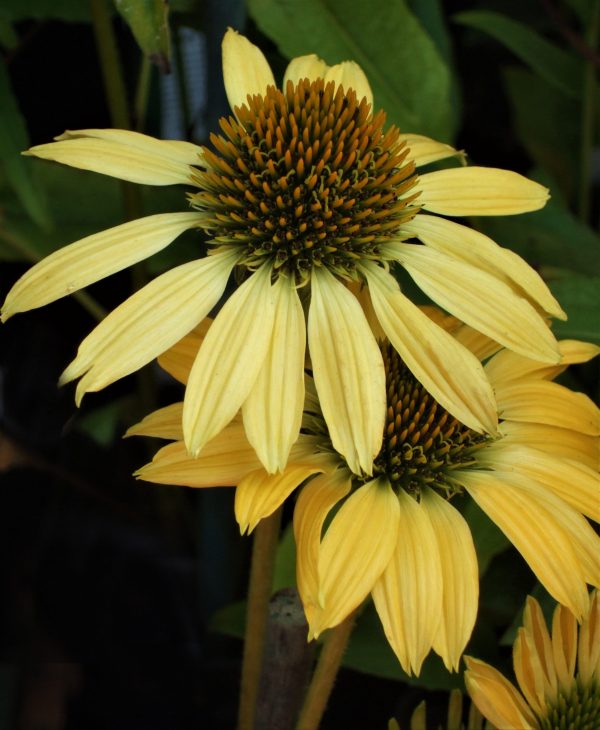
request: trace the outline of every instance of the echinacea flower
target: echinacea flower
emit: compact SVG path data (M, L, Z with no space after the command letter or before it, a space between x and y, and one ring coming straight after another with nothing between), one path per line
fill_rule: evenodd
M387 637L405 671L418 674L424 659L433 647L449 669L456 669L475 622L478 599L477 559L469 526L453 504L468 493L516 546L546 589L581 618L589 606L586 584L600 585L600 540L583 515L600 521L599 481L597 467L600 412L587 397L550 381L571 363L585 362L600 352L598 346L572 341L560 341L561 364L549 365L514 354L466 326L436 315L441 324L455 328L454 338L487 360L484 369L495 389L501 409L500 436L481 435L450 414L411 373L388 341L379 344L385 366L387 407L382 446L373 463L373 475L354 471L333 446L310 376L301 433L284 472L271 476L262 468L238 421L227 427L193 460L182 442L181 403L156 412L131 429L129 433L175 439L136 474L140 478L152 482L200 487L236 485L235 514L243 533L273 512L305 479L294 509L294 530L297 547L297 582L312 637L339 624L371 594ZM185 383L206 331L205 327L188 336L160 359L162 366Z
M474 703L470 704L466 726L463 722L463 696L460 690L455 689L450 692L448 705L447 719L445 725L438 725L438 730L480 730L484 727L483 718ZM427 721L427 710L426 701L423 700L415 709L412 714L410 721L410 730L427 730L428 726ZM394 718L388 722L388 730L402 730L399 724Z
M575 616L564 606L558 605L554 612L550 634L540 606L534 598L528 596L523 622L513 646L513 662L518 688L493 667L484 662L471 657L465 657L466 664L465 681L470 696L483 715L500 730L596 730L600 725L600 600L598 591L594 591L579 628Z
M374 112L372 92L361 68L351 61L329 67L313 54L291 60L279 91L265 57L250 41L230 30L223 41L224 83L234 116L221 120L221 135L211 134L212 149L174 141L160 141L131 131L91 129L65 132L56 142L33 147L28 154L139 183L154 185L186 184L192 211L149 216L88 237L52 254L25 274L8 294L2 317L43 305L152 255L189 228L203 229L209 236L209 254L159 276L113 311L81 344L77 356L61 376L63 383L79 378L76 397L100 389L149 362L197 325L219 301L233 269L240 285L221 309L190 373L183 412L184 437L189 452L195 455L242 410L245 432L265 468L272 473L283 470L300 429L304 393L303 372L307 336L315 383L332 443L354 472L372 473L385 420L385 376L378 344L358 301L345 283L367 284L376 321L408 367L442 406L476 432L495 433L498 419L492 390L476 358L424 315L402 292L388 268L401 264L426 294L447 310L517 353L554 363L560 355L543 315L565 316L539 276L521 259L481 234L438 216L509 215L540 209L549 197L547 189L511 171L465 166L418 175L417 167L460 155L453 147L390 126L384 132L385 112Z

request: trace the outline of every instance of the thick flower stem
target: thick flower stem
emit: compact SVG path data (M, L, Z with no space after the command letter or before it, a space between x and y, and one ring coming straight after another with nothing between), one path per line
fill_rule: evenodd
M350 636L355 622L355 613L352 613L346 620L330 631L326 639L301 711L296 730L316 730L319 726L335 681Z
M274 514L260 522L255 531L252 552L249 586L247 600L246 626L242 670L238 726L238 730L252 730L255 725L256 707L264 647L264 640L268 615L268 605L271 594L274 565L281 520L281 507Z

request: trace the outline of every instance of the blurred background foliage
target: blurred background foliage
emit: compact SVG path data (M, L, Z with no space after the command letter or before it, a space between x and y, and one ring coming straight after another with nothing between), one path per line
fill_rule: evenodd
M220 42L227 25L241 30L264 49L279 79L290 57L315 52L330 63L352 58L362 65L372 85L376 102L403 131L427 134L465 149L472 164L512 168L549 185L553 197L542 211L521 216L471 220L471 224L526 258L546 279L570 317L555 324L556 335L600 342L600 248L599 244L600 98L598 91L600 8L599 0L392 0L176 0L1 0L0 9L0 291L1 297L30 264L65 243L142 214L186 209L182 188L141 189L115 180L22 157L21 151L70 129L114 126L203 143L227 109L220 67ZM203 241L190 232L129 274L120 273L76 296L14 319L0 329L0 437L2 606L0 616L0 727L29 730L233 727L235 719L249 541L238 536L229 489L200 492L136 483L129 474L152 455L153 444L120 440L125 428L152 408L182 398L179 386L152 365L99 394L91 394L77 412L71 388L57 390L56 379L95 322L153 275L193 256ZM428 659L420 678L404 676L386 642L373 609L368 605L361 615L323 727L383 727L392 715L403 724L420 700L427 697L431 727L436 727L450 688L463 686L461 675L449 675L436 658ZM478 623L467 651L508 670L511 643L527 591L550 604L520 556L474 504L463 508L477 542L482 587ZM294 586L294 545L289 525L283 532L277 562L275 589ZM576 369L568 384L598 398L598 365L593 363Z

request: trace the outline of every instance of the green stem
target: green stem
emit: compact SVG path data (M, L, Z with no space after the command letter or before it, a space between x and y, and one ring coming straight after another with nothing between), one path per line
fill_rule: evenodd
M253 730L255 723L256 707L263 655L265 634L268 616L268 605L272 590L273 571L280 527L282 510L280 507L275 513L259 523L255 531L253 543L247 605L245 637L242 670L238 726L238 730Z
M4 229L0 229L0 239L30 262L36 263L42 258L27 241ZM107 315L107 311L88 293L84 289L73 293L72 295L81 305L96 321L100 322Z
M145 125L145 120L151 81L151 64L147 56L143 55L136 89L136 93L134 103L134 111L135 127L136 131L143 132Z
M345 651L355 622L355 612L328 633L322 650L297 723L296 730L316 730L319 726L324 713Z
M580 165L579 198L579 216L585 222L589 222L591 197L590 193L591 181L591 156L593 145L593 136L595 120L594 115L596 104L596 65L590 60L586 61L584 73L581 118ZM600 28L600 2L596 0L592 12L587 37L588 43L592 49L597 50Z

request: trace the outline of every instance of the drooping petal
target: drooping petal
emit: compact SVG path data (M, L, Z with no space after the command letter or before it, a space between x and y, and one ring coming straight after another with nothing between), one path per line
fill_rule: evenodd
M577 658L577 622L572 613L565 607L558 604L554 612L552 626L552 644L553 660L557 676L558 683L564 695L568 695L572 688Z
M253 386L264 361L271 338L274 314L273 298L270 281L271 270L269 265L265 265L240 286L227 301L210 327L199 351L189 376L184 402L183 427L186 443L191 454L196 456L204 445L228 424L240 408Z
M365 265L362 270L368 281L373 305L379 321L390 341L414 375L437 401L462 423L477 431L497 432L497 416L494 395L480 363L474 355L461 345L448 333L434 323L407 298L400 291L398 284L391 276L375 265Z
M531 380L498 384L496 388L496 395L499 412L505 420L544 424L577 431L584 434L595 436L600 435L600 411L590 398L582 393L575 392L554 382Z
M538 730L538 721L522 696L504 676L494 668L487 664L471 657L465 657L467 668L464 677L468 693L482 714L497 728L510 728L522 730Z
M324 268L313 270L311 301L308 319L309 346L314 378L322 410L334 448L343 455L352 471L358 474L362 471L371 475L373 459L380 450L385 418L386 403L384 366L380 350L358 302L352 293Z
M410 244L396 243L385 246L385 252L390 254L405 267L418 285L431 299L463 321L506 347L523 355L545 362L558 363L560 356L557 343L545 321L527 301L515 293L507 284L475 266L465 263L425 246Z
M212 309L223 293L230 273L236 261L236 254L228 252L183 264L161 275L133 295L107 316L81 343L77 356L60 377L63 384L85 374L77 386L76 400L79 404L84 393L98 390L138 369L167 349L188 332Z
M397 546L388 565L374 587L372 593L376 609L383 625L386 636L404 670L409 674L419 675L423 661L431 649L440 623L443 607L443 579L438 544L427 510L401 488L398 495L400 506L400 520Z
M517 287L524 296L535 302L550 315L565 320L566 315L538 273L523 259L514 252L498 245L492 239L473 229L446 219L421 213L411 220L402 224L401 235L412 234L428 246L447 255L473 265Z
M600 442L597 436L591 436L566 428L561 428L549 425L536 423L503 421L500 425L500 432L505 438L496 444L494 448L498 448L502 445L525 445L558 457L570 459L581 463L591 469L596 470L600 469Z
M549 197L548 189L514 172L501 169L474 166L441 170L420 175L415 186L410 192L421 192L418 201L424 209L435 213L452 216L489 215L509 215L538 210L544 206Z
M137 436L143 436L154 437L172 440L183 440L182 422L183 402L178 402L162 408L155 411L145 417L138 423L130 427L126 432L124 437Z
M164 370L177 380L183 384L187 384L190 372L201 345L213 321L212 318L207 317L189 333L170 348L158 357L158 363Z
M513 647L513 664L515 673L520 689L529 705L538 716L543 712L545 705L544 684L543 670L531 636L521 627L518 631Z
M431 489L425 489L422 493L421 503L429 518L438 544L443 590L441 615L437 633L433 643L433 648L442 658L448 671L458 671L461 656L472 632L478 608L479 582L477 559L472 537L468 524L456 509Z
M465 155L464 151L457 150L449 145L437 141L422 135L410 133L399 134L399 143L405 142L410 149L409 155L409 159L414 161L417 167L429 164L444 159L455 156L464 164L465 160Z
M600 476L597 471L577 461L558 457L527 446L511 445L499 450L494 447L484 450L480 460L482 464L501 464L503 470L513 471L527 478L533 479L546 487L576 510L600 523Z
M272 288L274 300L275 315L271 339L264 363L243 407L243 418L248 438L268 472L273 473L284 469L293 443L297 440L300 430L304 400L304 366L306 343L306 330L303 309L292 277L286 278L280 277Z
M311 480L302 490L295 505L293 521L293 526L297 552L296 573L298 589L309 625L313 624L315 610L318 608L318 592L319 588L318 561L323 524L330 510L349 493L351 486L351 473L345 469L339 469L332 473L320 475Z
M7 295L2 311L2 322L14 314L42 306L87 286L146 258L168 246L174 239L186 230L198 226L200 214L192 212L155 215L132 221L84 238L52 253L28 270L16 283Z
M554 703L557 699L558 681L553 657L552 642L540 605L533 597L528 596L523 617L523 626L519 631L519 637L513 648L513 661L515 672L519 685L525 696L536 711L543 711L547 699Z
M310 82L324 77L329 67L326 63L315 54L310 54L304 56L293 58L288 65L285 72L283 80L283 88L285 92L288 80L295 85L304 79L308 78Z
M183 441L179 441L168 445L159 450L151 462L136 472L137 478L156 483L196 487L231 486L237 485L247 474L261 467L253 448L248 444L242 424L235 423L226 428L207 444L198 458L190 457Z
M600 598L599 593L596 589L591 596L589 613L584 619L580 628L578 651L578 672L581 683L584 687L589 686L595 681L597 683L600 676Z
M192 165L202 165L202 148L194 146L184 147L179 142L163 141L135 132L124 130L90 130L67 131L55 142L35 146L28 150L25 154L136 183L160 186L176 184L192 185Z
M365 97L368 103L373 109L373 96L371 88L367 78L361 67L353 61L346 61L328 68L324 76L325 83L332 81L337 85L341 85L346 92L350 89L354 90L357 96L359 102Z
M54 138L57 141L79 138L95 138L113 142L135 148L146 154L170 158L182 164L198 166L203 164L204 147L182 140L162 140L137 132L121 129L84 129L82 130L67 130L62 134Z
M497 525L520 552L540 581L554 598L571 609L576 616L582 616L588 606L588 597L583 566L573 544L572 535L566 531L560 521L561 515L550 505L542 488L531 483L528 489L515 474L478 471L456 471L453 476L462 484L477 503Z
M273 513L280 506L296 487L309 477L321 471L320 465L289 463L284 472L277 474L267 474L263 468L250 473L243 478L238 485L235 498L235 514L242 534L246 533L250 534L259 522Z
M320 611L315 615L315 623L310 628L312 635L316 637L324 630L340 623L365 599L389 563L397 543L399 523L399 501L386 480L375 479L356 490L344 503L332 521L322 542L318 563Z
M495 385L506 382L520 380L533 377L542 380L552 380L564 371L570 364L587 362L600 353L600 347L592 343L587 343L574 340L560 340L558 344L560 355L560 363L556 365L549 365L518 355L507 350L497 353L484 367L491 382Z
M223 76L227 97L232 110L246 103L247 95L264 95L268 86L276 86L275 81L269 65L261 50L242 35L229 28L224 37L222 45Z

